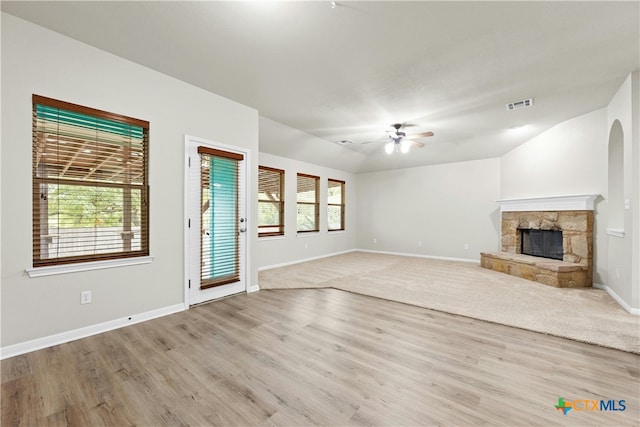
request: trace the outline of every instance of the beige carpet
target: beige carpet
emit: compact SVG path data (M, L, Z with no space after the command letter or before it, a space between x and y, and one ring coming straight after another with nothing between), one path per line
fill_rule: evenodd
M478 264L359 252L353 252L308 262L259 272L259 284L261 289L312 288L329 287L400 302L553 335L636 353L640 353L640 316L628 314L602 289L559 289L481 268Z

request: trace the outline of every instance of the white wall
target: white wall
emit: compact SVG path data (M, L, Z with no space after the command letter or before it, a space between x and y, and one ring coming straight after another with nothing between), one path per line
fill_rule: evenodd
M2 228L2 284L2 342L3 347L25 341L183 303L183 180L184 135L188 134L252 150L252 170L258 170L258 116L257 111L3 13L2 18ZM33 93L150 121L150 251L155 260L150 264L28 279L24 269L31 266L31 97ZM252 237L250 277L252 284L257 283L257 237ZM92 290L92 304L80 305L79 298L81 290ZM251 212L257 215L257 197L251 197ZM248 192L257 195L257 178ZM251 235L258 234L255 225Z
M640 198L640 94L640 72L636 72L629 75L611 101L607 108L606 132L608 138L614 124L617 120L622 128L623 138L623 153L624 170L622 194L630 205L624 211L622 227L624 231L624 237L609 235L608 240L608 265L610 272L609 279L605 284L611 288L616 294L632 308L640 309L640 218L639 214Z
M281 169L285 171L285 236L259 238L257 255L259 267L267 267L354 249L356 244L357 206L357 187L355 174L260 152L259 157L259 165ZM320 231L316 233L308 233L296 234L297 172L320 176ZM345 231L327 231L327 178L337 179L345 181Z
M479 260L481 251L499 251L499 208L497 203L500 193L500 159L488 159L388 171L358 174L358 247L363 249L444 257ZM469 249L465 249L465 243L469 243Z
M632 240L631 232L632 227L630 210L624 210L622 214L622 220L614 224L606 224L609 226L623 229L625 233L624 237L612 235L607 236L607 265L609 272L607 280L603 283L610 287L618 295L624 300L630 303L632 299L632 288L626 284L631 284L632 268L631 256ZM632 158L632 145L631 141L632 129L631 115L632 111L631 78L629 77L625 81L611 101L607 109L606 127L607 137L606 143L608 148L611 136L616 137L610 133L615 120L618 121L622 130L623 148L623 176L621 182L622 187L619 191L624 199L631 200L632 194L631 176L633 167Z
M606 194L607 182L607 149L606 109L601 109L561 123L537 136L501 157L501 197L505 199L534 197L561 196L583 194Z
M635 308L640 314L640 69L631 74L632 112L632 169L631 183L632 193L631 200L632 208L632 223L630 230L632 241L632 249L631 253L632 267L631 290L631 306Z

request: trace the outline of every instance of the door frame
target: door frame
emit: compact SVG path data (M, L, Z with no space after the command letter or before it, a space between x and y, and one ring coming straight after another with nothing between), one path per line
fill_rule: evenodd
M184 141L184 184L183 229L183 245L184 257L183 261L184 285L184 305L185 309L190 309L190 290L189 286L190 276L190 255L192 247L189 230L190 208L190 168L189 164L190 150L191 146L204 146L225 151L240 153L244 155L244 173L245 177L244 200L246 224L248 225L250 207L249 200L249 194L251 178L250 167L250 150L244 147L235 146L185 134ZM245 240L243 247L243 252L240 256L244 257L243 270L240 274L244 276L245 286L244 292L250 292L251 287L249 270L250 262L249 254L251 253L250 248L251 240L250 235L250 229L247 225ZM196 244L200 244L199 240Z

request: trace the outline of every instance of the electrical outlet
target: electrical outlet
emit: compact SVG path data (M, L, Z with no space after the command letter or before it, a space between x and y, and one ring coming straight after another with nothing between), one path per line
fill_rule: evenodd
M464 245L464 249L467 250L469 250L470 246L469 243L465 243Z
M373 238L373 242L374 244L377 243L377 239L375 238Z
M91 303L91 291L82 291L81 294L81 304L87 304Z
M422 242L421 241L417 241L419 242L417 243L420 248L422 246Z
M620 279L620 274L619 269L620 268L616 267L616 278L619 279Z
M304 246L305 249L308 249L308 243L305 243Z

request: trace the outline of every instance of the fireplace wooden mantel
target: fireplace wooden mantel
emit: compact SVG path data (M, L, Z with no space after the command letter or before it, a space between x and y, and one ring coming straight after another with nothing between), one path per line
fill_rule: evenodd
M537 198L498 200L501 210L501 253L481 253L481 265L487 268L557 287L592 287L593 263L593 235L594 205L598 195L574 195ZM521 254L521 229L542 230L562 230L563 256L562 261L555 261Z
M595 201L599 195L572 195L570 196L558 196L514 199L506 199L497 201L501 208L501 212L534 211L544 212L545 211L584 211L589 210L593 211L595 208Z

